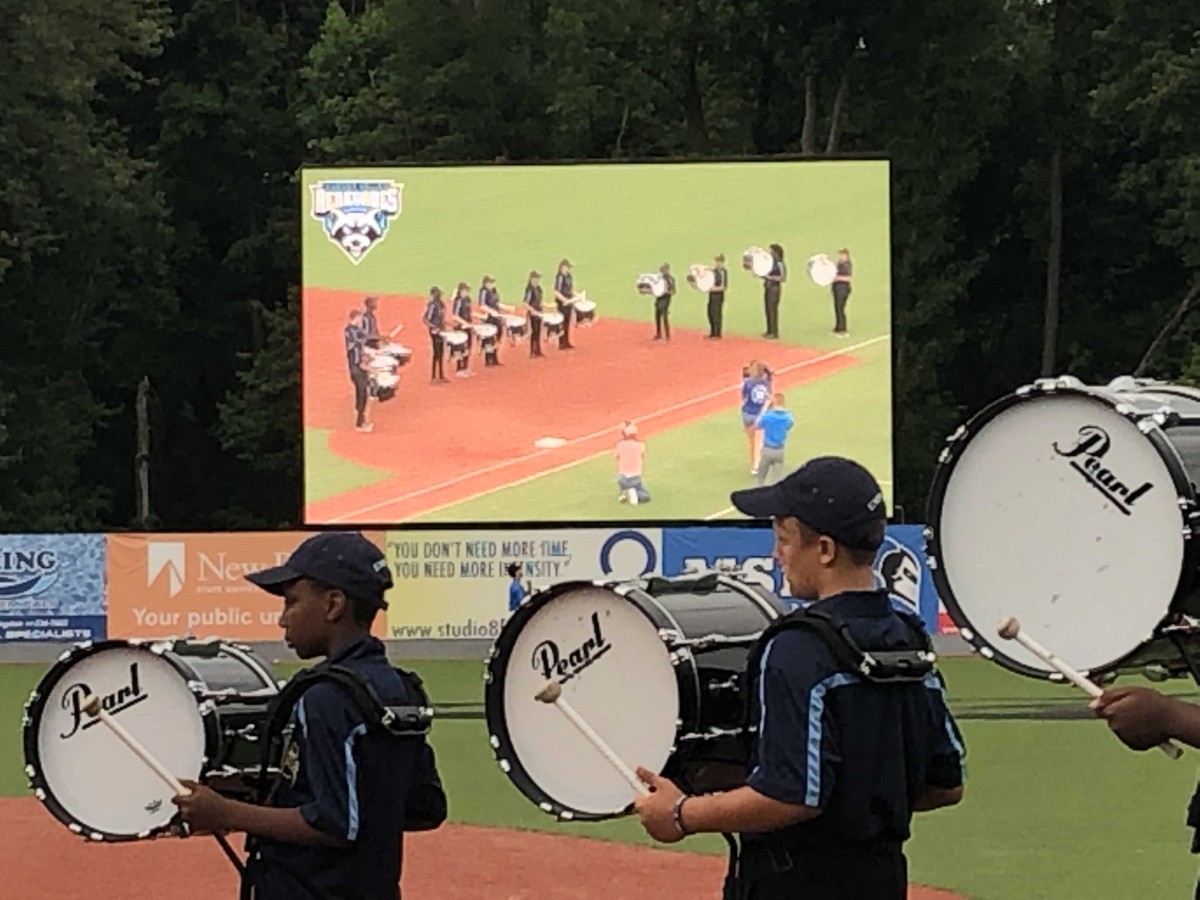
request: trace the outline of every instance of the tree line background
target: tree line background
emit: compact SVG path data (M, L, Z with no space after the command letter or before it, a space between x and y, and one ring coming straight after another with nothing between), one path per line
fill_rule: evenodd
M941 441L973 411L1038 374L1067 372L1098 382L1133 371L1193 383L1200 374L1191 307L1200 277L1200 8L1190 0L396 0L63 0L51 4L0 2L0 531L276 528L300 524L299 311L299 166L390 161L515 161L777 154L885 154L892 160L898 501L919 521ZM138 454L135 397L148 375L152 516L139 519L135 470Z

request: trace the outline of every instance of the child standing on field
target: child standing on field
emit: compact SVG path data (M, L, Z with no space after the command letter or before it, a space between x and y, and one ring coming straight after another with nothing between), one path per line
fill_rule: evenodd
M756 427L762 434L762 447L759 466L757 472L757 483L761 486L765 484L772 469L777 465L782 475L784 460L784 449L788 435L794 424L792 413L785 408L785 396L777 391L771 397L767 407L759 416Z
M614 454L617 460L617 477L620 502L628 502L633 505L649 502L651 497L643 482L643 471L645 455L645 444L637 438L638 430L634 423L627 421L622 426L621 439L616 446Z

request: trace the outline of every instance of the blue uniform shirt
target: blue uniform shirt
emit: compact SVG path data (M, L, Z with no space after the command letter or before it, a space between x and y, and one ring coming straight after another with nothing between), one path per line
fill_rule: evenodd
M574 294L573 289L573 275L569 273L560 273L556 275L555 286L555 290L568 299L572 298Z
M352 377L361 366L365 337L365 333L357 326L351 323L344 328L344 338L347 357L348 367Z
M542 302L543 290L541 285L535 285L528 283L525 290L524 302L536 310L542 310Z
M433 299L431 298L427 304L424 315L423 320L432 332L438 332L444 329L445 309L444 301L440 299Z
M471 310L471 300L469 296L465 296L459 295L454 298L452 310L453 314L461 319L469 325L472 321Z
M515 611L520 605L525 596L524 589L518 581L515 580L510 583L509 590L509 603L508 607L510 612Z
M479 295L479 303L494 313L499 313L500 298L497 289L492 289L482 288Z
M760 414L770 396L770 381L765 377L756 379L751 377L744 377L742 387L742 405L741 410L744 416L756 416Z
M783 802L818 807L823 811L814 818L768 834L749 834L745 839L807 849L817 849L877 843L902 843L909 838L913 806L925 786L949 789L963 784L965 751L959 731L947 708L944 684L939 674L930 674L923 684L875 685L854 673L840 670L821 638L807 629L792 629L773 636L761 657L753 706L757 733L748 785L759 793ZM842 618L861 647L880 650L902 647L910 631L895 613L885 591L842 593L821 602L818 608Z
M280 808L298 808L305 821L318 831L350 841L347 847L304 846L261 839L262 855L255 881L261 900L322 900L326 898L398 898L406 792L419 772L423 741L397 738L371 731L345 689L328 682L309 687L292 712L290 737L285 737L281 768L284 774L268 804ZM387 660L383 644L374 637L364 637L329 659L367 678L385 705L400 705L411 702L403 682Z
M786 282L787 272L786 264L781 260L775 260L769 275L778 276Z
M374 312L365 309L362 319L362 329L365 335L379 334L378 323Z
M770 409L761 414L757 423L764 433L763 444L764 448L777 449L783 449L788 434L794 423L793 417L790 411L779 409Z

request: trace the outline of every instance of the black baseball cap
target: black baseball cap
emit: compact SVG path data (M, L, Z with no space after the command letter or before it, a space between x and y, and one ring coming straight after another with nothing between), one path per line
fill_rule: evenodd
M374 603L381 609L387 609L384 593L394 585L386 557L378 547L358 532L322 532L308 538L300 544L283 565L245 575L247 580L272 594L281 596L288 584L302 578L312 578L341 591L351 598Z
M880 544L881 532L878 523L886 524L886 509L880 486L870 472L858 463L844 457L826 456L814 458L774 485L732 492L731 501L738 510L754 518L792 517L843 546L856 549L876 550Z

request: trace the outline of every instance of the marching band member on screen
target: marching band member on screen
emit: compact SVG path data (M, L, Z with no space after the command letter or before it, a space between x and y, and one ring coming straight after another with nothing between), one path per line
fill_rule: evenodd
M676 282L670 271L669 263L663 263L658 269L665 282L665 289L663 295L655 298L655 322L656 332L654 340L663 340L670 341L669 308L673 296L676 290Z
M189 792L173 798L182 821L194 832L246 832L248 852L240 896L254 900L292 900L340 897L398 900L405 832L437 828L446 817L446 803L432 750L421 731L394 726L397 717L429 703L418 678L389 664L384 644L370 634L373 618L388 605L384 593L394 585L384 553L359 533L333 532L315 535L303 542L283 565L245 576L248 581L284 601L280 622L287 643L303 661L322 656L323 662L300 673L280 692L278 710L265 737L271 747L282 743L275 780L256 804L229 798L193 781L182 782Z
M442 334L444 330L446 315L446 310L441 289L434 285L430 291L430 299L426 306L423 318L423 322L429 331L432 344L432 356L431 381L435 383L445 383L449 380L444 375L443 361L445 344Z
M530 336L530 358L544 358L540 343L542 327L543 303L543 289L540 284L540 274L536 269L530 272L524 295L524 304L528 312Z
M458 377L469 377L474 374L470 364L471 350L474 338L474 334L472 328L474 313L469 286L464 282L460 282L452 305L450 319L456 330L466 335L466 352L458 357L456 365L456 373Z
M878 483L865 468L843 457L815 458L775 485L734 492L731 503L748 517L773 520L776 556L793 597L814 602L766 629L751 651L746 670L754 731L746 783L730 791L688 796L672 781L642 767L636 773L652 790L633 802L646 833L661 842L675 842L692 833L739 833L741 851L731 858L725 900L904 900L908 895L905 843L910 837L913 814L958 804L963 794L965 751L960 733L946 705L943 680L928 657L929 638L918 616L895 610L886 591L876 587L873 563L885 534L886 508ZM887 652L905 662L887 667L873 655Z
M617 478L619 490L619 501L635 505L648 502L652 498L644 483L643 478L645 455L645 444L638 439L638 430L636 424L627 420L622 426L621 437L615 448L614 455L617 461Z
M505 331L503 313L513 313L514 308L501 303L499 293L494 279L490 276L485 276L482 283L478 298L480 316L484 322L496 328L496 337L494 354L494 362L489 364L500 365L498 350ZM515 346L515 341L510 342Z
M573 349L570 339L570 328L573 315L573 308L571 302L574 295L574 285L571 262L565 258L560 262L555 280L554 291L558 312L563 315L563 322L561 334L559 340L559 349Z
M378 298L374 296L368 296L364 298L363 329L369 340L377 341L385 337L391 339L403 329L403 325L399 323L386 334L380 328L377 316L378 306Z
M725 258L723 254L716 254L713 271L714 280L713 287L708 296L708 304L707 311L710 328L709 339L718 339L722 337L723 315L723 309L728 281L728 272L725 266Z
M356 429L361 432L371 432L374 426L369 422L367 410L370 400L370 380L367 368L368 356L366 346L366 333L363 329L363 314L361 310L353 309L349 312L349 320L344 330L344 339L350 378L355 392Z
M778 244L774 243L768 248L774 260L771 272L763 278L764 286L764 302L766 321L766 330L764 337L771 339L777 339L779 335L778 315L783 283L787 281L787 272L783 248Z
M848 336L848 328L846 316L846 305L852 290L852 282L853 266L848 248L843 248L838 251L838 260L836 266L836 274L831 289L834 303L835 321L834 334L844 337Z

